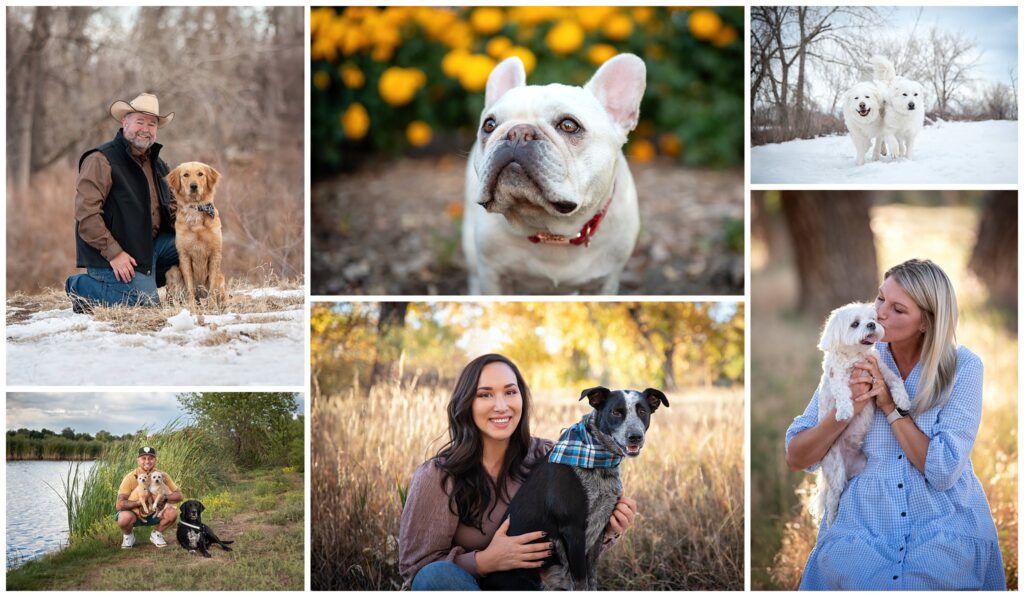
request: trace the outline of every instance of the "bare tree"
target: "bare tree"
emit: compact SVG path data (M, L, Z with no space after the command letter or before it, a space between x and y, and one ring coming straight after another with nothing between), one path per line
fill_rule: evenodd
M983 95L983 117L998 120L1010 120L1015 119L1015 101L1013 92L1007 84L999 82L995 82L989 84L985 89Z
M1017 274L1018 268L1018 208L1016 191L996 191L987 195L984 200L975 246L968 266L985 284L989 291L989 299L992 304L1015 314L1018 294Z
M965 33L941 30L936 27L931 29L929 35L928 59L925 65L926 74L925 78L935 94L936 110L941 118L948 118L953 103L960 100L960 93L971 81L971 75L981 56L974 41L968 38Z

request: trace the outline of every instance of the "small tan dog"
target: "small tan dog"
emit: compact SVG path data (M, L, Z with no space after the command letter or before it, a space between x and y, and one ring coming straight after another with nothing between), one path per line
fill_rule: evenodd
M129 501L137 502L141 505L133 511L140 518L148 516L153 512L150 500L149 486L150 482L149 475L144 472L136 476L137 481L137 485L131 493L129 497Z
M225 278L221 269L222 253L222 243L221 220L213 202L220 173L209 165L199 162L186 162L173 169L165 178L173 192L177 208L175 219L176 246L179 257L179 266L171 268L167 274L167 290L172 302L192 305L208 297L217 308L223 308L226 298Z
M151 479L148 489L149 493L153 496L153 503L152 508L158 515L162 515L164 507L167 505L167 498L171 493L164 482L164 473L157 471L153 471L150 475Z

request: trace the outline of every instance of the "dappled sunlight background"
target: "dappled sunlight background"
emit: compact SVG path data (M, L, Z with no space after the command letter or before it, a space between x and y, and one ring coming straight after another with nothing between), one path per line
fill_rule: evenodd
M806 502L813 484L813 475L790 471L785 463L784 440L786 428L810 401L820 376L821 353L814 348L822 321L811 321L796 314L797 279L791 256L774 256L768 264L763 245L752 244L751 367L751 505L752 589L796 589L807 557L816 540L817 525L807 513ZM879 281L886 268L911 258L930 258L948 273L957 291L960 314L957 340L980 356L985 366L983 417L971 457L975 471L988 498L999 535L1009 589L1017 589L1017 410L1017 334L1007 319L1015 319L988 306L986 288L967 268L977 233L980 211L970 201L936 206L880 202L871 209L871 225L878 255Z

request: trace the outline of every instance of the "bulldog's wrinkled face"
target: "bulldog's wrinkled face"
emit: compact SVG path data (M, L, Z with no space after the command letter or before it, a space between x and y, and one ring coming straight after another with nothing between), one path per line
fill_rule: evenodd
M876 309L872 303L852 303L834 310L829 316L819 343L819 349L827 352L843 348L847 350L866 351L884 337L884 329L877 319Z
M866 123L874 122L879 118L883 101L881 92L874 84L867 82L861 82L854 86L845 94L844 107L844 112L847 118Z
M477 202L489 211L504 215L513 227L524 233L546 232L565 235L577 233L581 215L594 211L608 199L613 191L617 163L629 131L635 127L645 83L645 67L640 59L631 55L620 55L605 64L585 87L561 85L527 86L521 62L516 58L508 59L495 68L488 81L486 103L478 126L477 146L471 166L479 183Z
M889 104L893 110L901 114L923 114L925 108L924 103L924 87L915 81L907 79L898 76L891 84L889 95Z

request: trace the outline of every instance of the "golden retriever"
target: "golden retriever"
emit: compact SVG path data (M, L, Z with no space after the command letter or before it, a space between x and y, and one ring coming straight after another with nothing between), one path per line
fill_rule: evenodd
M192 305L207 297L219 308L223 308L226 298L225 278L221 269L222 253L222 235L219 214L213 203L216 189L220 174L215 168L200 162L186 162L173 169L165 178L173 192L177 207L175 219L176 246L179 257L179 267L170 269L167 274L167 292L172 301Z

